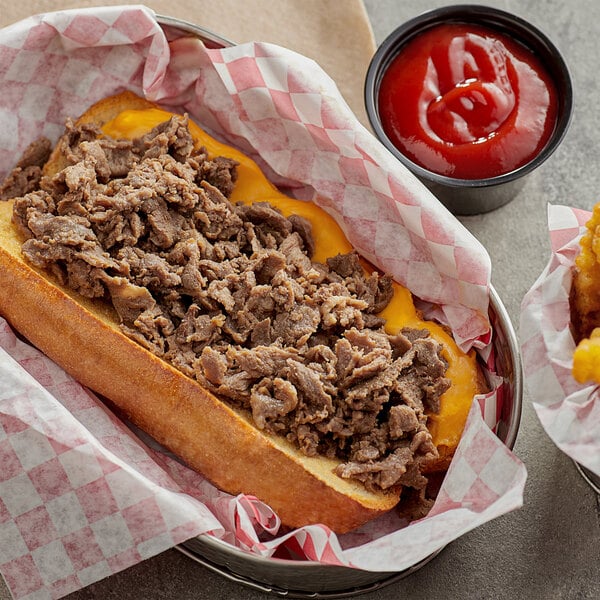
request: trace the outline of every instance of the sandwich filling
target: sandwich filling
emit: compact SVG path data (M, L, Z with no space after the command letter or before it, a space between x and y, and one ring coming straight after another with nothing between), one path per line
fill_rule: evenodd
M369 489L390 489L401 485L424 491L427 481L421 470L438 455L428 427L426 413L437 413L441 396L450 386L441 344L424 329L405 328L394 334L387 333L380 315L394 295L391 278L365 269L354 252L332 256L322 263L312 260L314 242L310 222L297 215L286 217L270 203L239 204L228 200L236 183L236 161L225 157L209 157L204 148L195 146L186 117L174 116L145 135L132 140L107 138L97 126L68 124L58 148L69 164L52 177L41 177L40 152L30 152L37 162L22 162L5 183L4 193L15 197L13 221L25 239L21 251L32 265L50 271L59 281L87 297L111 301L124 333L224 400L247 411L258 429L284 436L304 453L340 459L337 475L362 481Z

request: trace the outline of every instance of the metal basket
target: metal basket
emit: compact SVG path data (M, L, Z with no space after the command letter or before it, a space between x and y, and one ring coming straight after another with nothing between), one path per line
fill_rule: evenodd
M408 569L398 572L374 572L346 567L325 565L313 562L262 557L235 547L225 542L208 535L201 535L185 542L177 548L182 553L207 568L231 580L260 591L290 598L338 598L355 596L375 590L409 576L433 559L439 552L434 553ZM496 354L496 371L507 383L507 391L496 434L509 448L513 449L520 423L523 387L521 359L516 335L507 312L496 291L492 286L490 300L490 319L495 333L493 343ZM165 16L156 16L162 27L174 34L194 35L209 47L214 48L232 46L232 42L202 27L177 19Z

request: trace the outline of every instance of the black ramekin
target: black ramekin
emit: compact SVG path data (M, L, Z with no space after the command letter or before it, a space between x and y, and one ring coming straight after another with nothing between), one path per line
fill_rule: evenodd
M560 52L547 36L536 27L520 17L499 9L485 6L464 4L446 6L426 12L402 24L389 35L378 48L371 61L366 76L364 94L367 113L372 129L381 142L445 204L454 214L463 215L484 213L502 206L513 199L523 183L523 177L539 167L556 149L564 137L571 120L573 105L573 89L568 67ZM428 29L443 23L462 23L482 25L500 32L523 44L539 58L552 77L558 94L557 121L550 138L544 148L529 162L514 170L498 176L479 179L459 179L438 174L428 170L410 160L389 139L382 126L378 106L378 98L381 80L389 65L408 41Z

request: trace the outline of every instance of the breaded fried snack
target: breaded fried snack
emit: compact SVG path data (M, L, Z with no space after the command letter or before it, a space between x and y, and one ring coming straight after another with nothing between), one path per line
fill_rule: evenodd
M580 239L580 251L575 261L571 294L571 314L574 336L577 346L574 354L573 375L576 380L581 383L592 381L600 384L600 328L600 297L600 203L594 207L591 217L586 224L586 231Z

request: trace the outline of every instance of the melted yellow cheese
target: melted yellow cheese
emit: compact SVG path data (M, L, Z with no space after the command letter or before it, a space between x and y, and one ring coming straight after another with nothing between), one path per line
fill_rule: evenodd
M443 355L448 363L447 376L453 383L441 398L441 407L439 413L429 415L428 425L436 445L443 454L445 450L453 451L459 441L473 397L479 390L480 379L474 352L467 354L461 351L446 330L435 322L422 320L415 308L411 294L406 288L394 282L394 297L381 314L386 320L386 331L391 334L398 332L402 327L427 328L433 337L443 345ZM295 214L305 217L313 226L315 249L313 260L323 262L329 257L352 250L352 246L334 219L322 209L311 202L293 199L283 194L269 181L255 162L241 152L214 139L190 120L189 127L197 147L203 146L210 157L225 156L238 161L238 178L233 192L230 198L233 203L242 202L248 204L258 201L267 201L279 208L285 216ZM138 110L126 110L103 126L104 135L116 138L132 139L148 133L152 128L170 118L173 114L156 108Z

